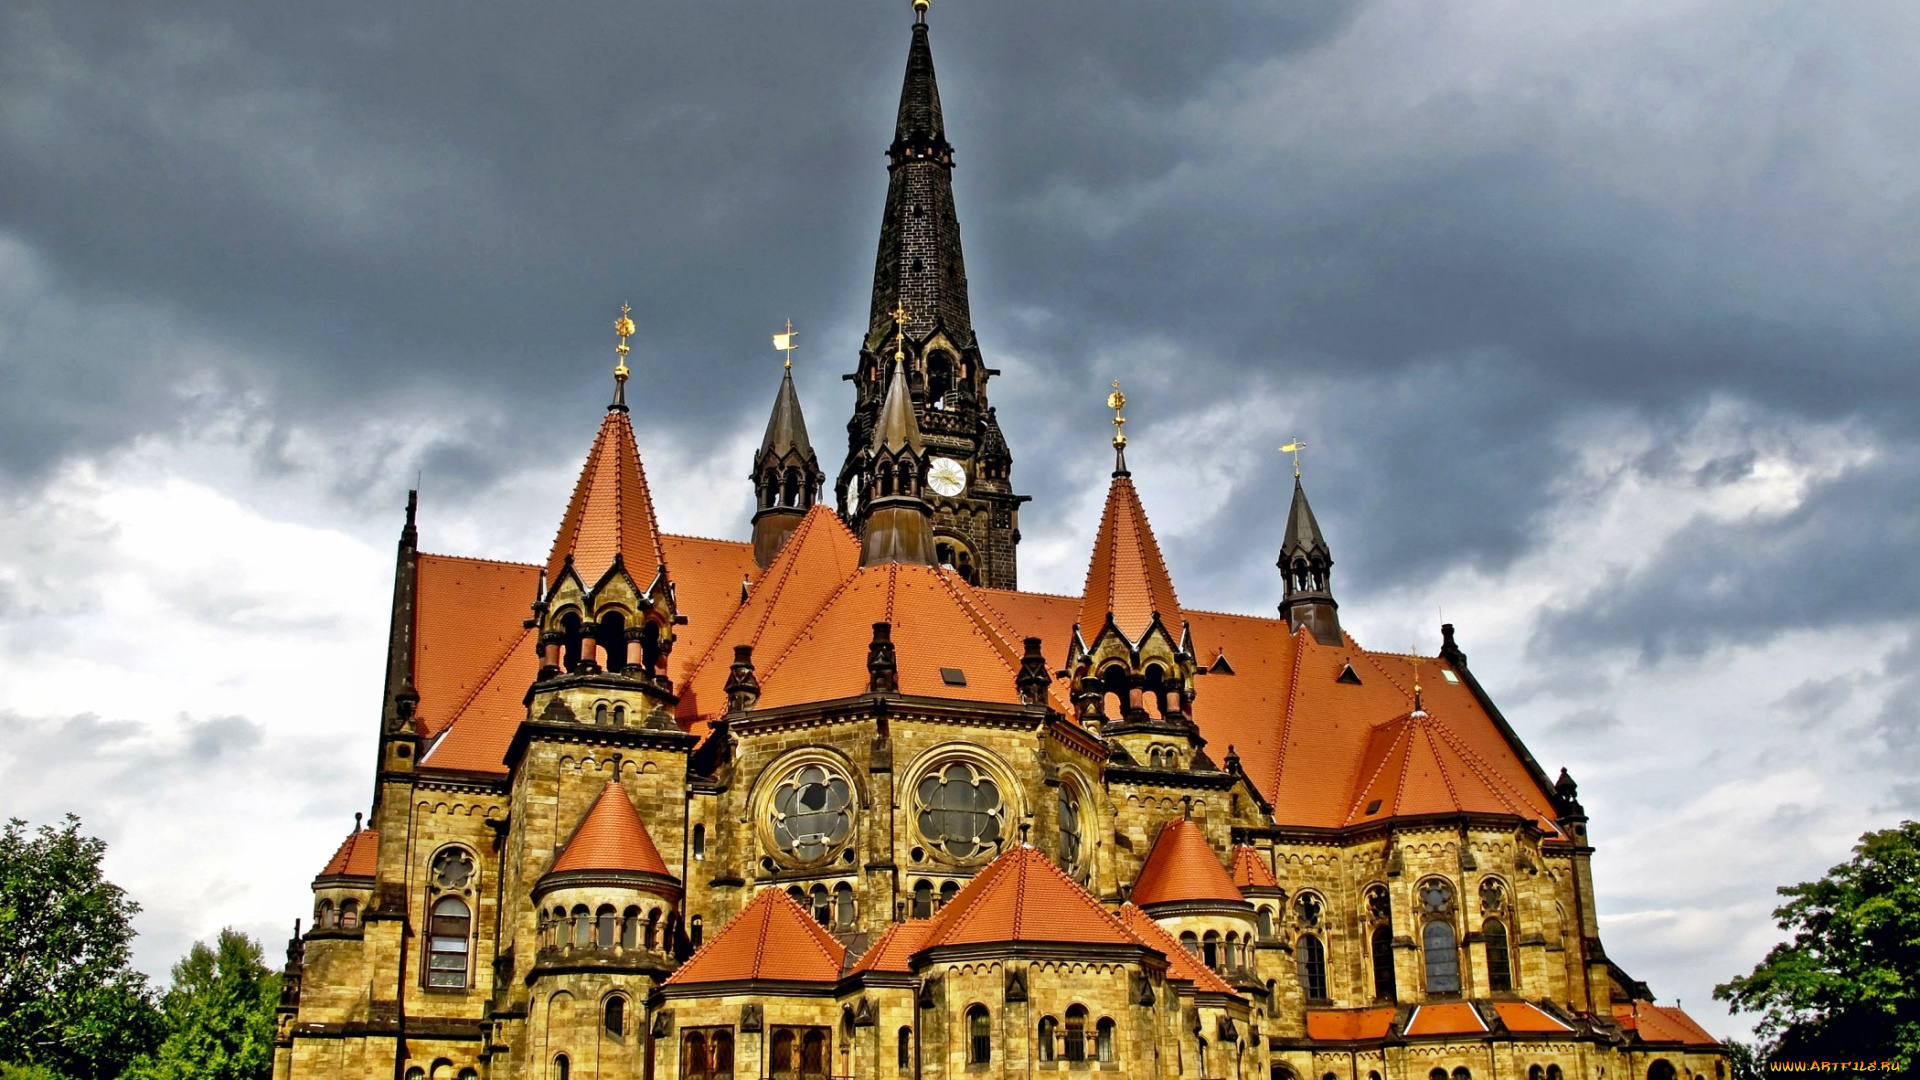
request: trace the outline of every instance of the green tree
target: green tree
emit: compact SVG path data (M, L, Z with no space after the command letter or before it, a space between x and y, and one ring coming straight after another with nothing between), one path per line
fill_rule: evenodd
M1850 862L1832 868L1822 880L1779 889L1790 901L1773 912L1779 926L1793 938L1773 948L1752 973L1716 987L1715 998L1730 1002L1735 1010L1762 1014L1756 1032L1766 1044L1763 1056L1802 1060L1920 1060L1920 823L1907 821L1895 828L1864 834Z
M61 827L43 826L31 834L22 820L11 819L0 834L0 1052L18 1066L35 1065L76 1080L113 1080L130 1060L159 1041L159 1020L145 976L130 967L131 919L140 907L103 876L104 841L81 835L79 819L69 814Z
M276 1006L280 995L280 977L264 965L262 947L237 930L223 928L213 946L200 941L172 969L172 985L160 1002L169 1033L156 1051L134 1063L124 1080L260 1080L271 1075Z

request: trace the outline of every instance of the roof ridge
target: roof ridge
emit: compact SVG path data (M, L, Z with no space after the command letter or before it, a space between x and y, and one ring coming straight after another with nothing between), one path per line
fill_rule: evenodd
M729 539L721 537L713 537L690 534L673 533L662 531L657 534L663 539L688 540L729 545L739 547L750 547L752 542Z
M944 586L955 604L974 625L1006 668L1009 675L1017 676L1021 667L1011 644L1002 633L1004 627L992 625L975 607L984 609L984 605L978 605L969 597L970 586L955 574L934 567L936 578Z
M781 549L758 584L764 586L773 578L773 592L766 602L757 624L749 636L749 643L757 643L786 586L793 578L799 545L813 529L814 514L810 511L802 519ZM691 686L694 679L719 651L728 634L758 595L761 589L750 589L748 601L735 606L698 659L688 669L682 687ZM776 576L774 567L781 568Z
M861 569L847 576L826 598L797 632L780 655L767 668L763 679L771 679L802 641L807 639L811 631L853 583L861 578Z
M1388 763L1392 760L1394 747L1405 737L1403 728L1401 732L1396 733L1372 771L1365 776L1354 788L1355 796L1350 804L1346 820L1350 822L1382 773L1386 770ZM1377 733L1400 724L1401 718L1374 730Z
M1508 795L1518 796L1520 792L1507 783L1492 767L1490 763L1471 748L1453 728L1450 722L1436 715L1433 719L1443 742L1478 775L1494 795L1519 815L1530 818L1535 817L1539 808L1518 803Z
M418 551L416 555L423 557L446 560L515 567L529 569L541 569L541 563L525 563L512 560L494 559L476 556L456 555L423 551Z
M1282 716L1282 726L1277 744L1272 784L1273 804L1278 806L1278 797L1291 743L1290 736L1301 685L1301 668L1304 651L1300 647L1297 634L1306 630L1303 626L1301 630L1289 635L1287 640L1293 651L1292 661L1289 671L1287 700Z
M470 706L493 680L512 658L517 648L526 640L527 636L536 632L534 628L523 628L521 633L512 638L501 652L454 709L450 711L448 721L434 733L436 737L450 730L463 717ZM421 764L425 764L424 755Z
M1416 724L1416 728L1425 737L1431 754L1454 807L1464 811L1465 808L1452 775L1441 755L1440 748L1433 734L1429 723L1422 722ZM1419 719L1426 720L1431 719L1431 714Z

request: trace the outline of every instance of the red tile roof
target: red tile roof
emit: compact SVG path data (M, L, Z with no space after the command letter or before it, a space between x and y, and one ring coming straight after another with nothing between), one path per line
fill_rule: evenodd
M837 983L845 958L845 948L780 888L765 888L755 895L746 908L666 980L666 986L748 980L765 980Z
M1175 640L1179 640L1183 616L1167 569L1130 476L1113 478L1092 553L1078 619L1083 637L1090 642L1101 631L1110 612L1119 630L1131 641L1138 642L1156 613Z
M429 737L440 734L499 665L503 657L523 636L522 622L527 618L538 587L538 568L531 565L423 554L417 560L414 650L414 684L421 698L415 711L421 733ZM529 680L537 664L528 665ZM524 683L514 694L525 692Z
M379 840L378 831L368 828L350 834L332 856L318 876L322 877L339 876L373 878L376 874Z
M1165 955L1168 961L1167 977L1172 980L1192 983L1199 991L1226 994L1238 994L1223 978L1199 961L1153 918L1132 903L1121 905L1118 915L1123 925L1142 943Z
M1642 1041L1660 1043L1676 1043L1694 1046L1716 1046L1719 1042L1679 1008L1662 1006L1646 1001L1612 1005L1615 1018L1626 1030L1637 1033Z
M923 947L927 935L932 926L932 919L913 919L891 925L867 950L855 964L850 973L855 974L865 971L904 973L911 972L909 958Z
M1473 1034L1486 1032L1487 1026L1472 1006L1464 1003L1434 1004L1417 1006L1402 1034L1409 1037L1427 1035Z
M1559 1033L1572 1031L1570 1026L1536 1006L1523 1002L1494 1002L1493 1007L1509 1031Z
M1545 808L1529 805L1527 791L1492 768L1469 743L1440 716L1422 710L1373 728L1361 765L1362 784L1356 788L1345 824L1357 824L1391 817L1456 813L1466 811L1531 817Z
M1396 1010L1391 1006L1357 1009L1308 1009L1306 1016L1306 1031L1309 1038L1328 1041L1357 1041L1383 1039L1389 1034Z
M1244 898L1225 871L1200 827L1190 820L1180 819L1168 822L1161 830L1133 888L1130 898L1134 904L1144 906L1177 901L1216 901L1243 902Z
M979 943L1032 942L1137 945L1137 939L1101 904L1031 845L1015 846L984 867L931 921L923 948Z
M626 791L618 782L609 781L553 863L550 873L589 870L609 870L642 872L672 876Z
M615 409L607 412L572 495L546 565L549 582L556 582L570 554L576 571L587 589L596 585L618 554L638 586L645 590L666 560L648 487L628 413Z
M1256 849L1245 845L1234 847L1231 879L1238 889L1256 888L1277 888L1277 882L1270 868Z

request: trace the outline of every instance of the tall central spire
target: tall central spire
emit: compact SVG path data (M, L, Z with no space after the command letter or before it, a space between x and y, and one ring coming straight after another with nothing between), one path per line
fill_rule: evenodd
M861 344L859 370L845 377L856 384L856 407L848 426L848 454L834 484L840 513L856 531L861 529L869 510L857 497L874 489L874 436L898 366L903 366L904 404L915 413L934 481L924 495L937 521L935 556L984 586L1017 588L1018 507L1027 497L1012 493L1010 452L988 399L988 382L997 372L985 364L972 325L965 266L952 184L954 161L933 64L925 4L918 1L892 141L887 150L889 181L875 264L868 330Z

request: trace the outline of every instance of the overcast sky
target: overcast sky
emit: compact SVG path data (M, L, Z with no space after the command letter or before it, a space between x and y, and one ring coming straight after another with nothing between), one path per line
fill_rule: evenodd
M1626 3L937 0L931 18L979 336L1024 492L1023 586L1077 593L1106 481L1105 383L1121 377L1132 399L1130 461L1187 606L1271 614L1289 472L1274 447L1298 433L1347 628L1373 649L1434 651L1443 615L1537 758L1573 771L1593 820L1599 907L1608 954L1721 1033L1746 1030L1707 997L1772 943L1773 890L1842 862L1857 835L1920 810L1920 288L1920 4L1681 0ZM607 396L617 307L635 308L635 424L667 529L746 538L747 466L779 376L767 334L794 319L801 398L834 471L867 297L910 15L906 2L526 3L13 0L0 11L0 735L0 814L44 823L70 810L111 843L109 872L145 905L137 960L157 976L193 941L234 923L280 947L317 871L369 799L393 539L416 475L427 550L534 561L544 553Z

